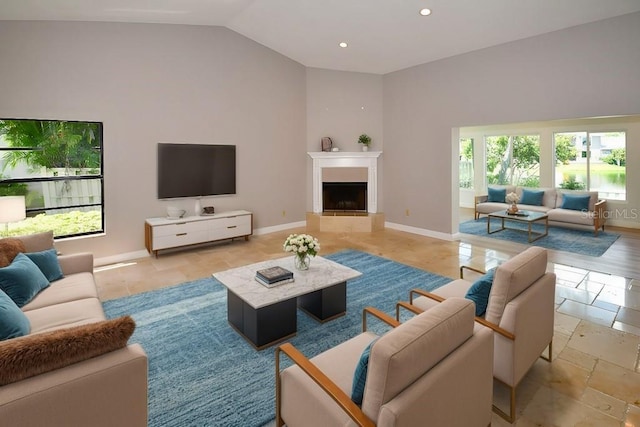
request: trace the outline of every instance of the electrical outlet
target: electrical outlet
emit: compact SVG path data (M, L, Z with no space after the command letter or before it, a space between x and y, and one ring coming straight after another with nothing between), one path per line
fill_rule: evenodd
M408 209L406 209L405 214L406 216L410 216L410 210Z
M285 217L286 216L286 212L284 209L282 212L282 216Z

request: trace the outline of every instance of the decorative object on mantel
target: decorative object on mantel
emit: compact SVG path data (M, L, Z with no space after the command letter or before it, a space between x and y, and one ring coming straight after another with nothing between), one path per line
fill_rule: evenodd
M294 255L294 266L299 270L308 270L310 263L310 257L317 255L320 249L319 241L313 236L306 234L292 234L287 237L283 245L284 252L292 252Z
M330 137L325 137L321 138L321 149L323 152L327 152L332 151L332 145L333 145L332 141Z
M368 151L369 146L371 143L371 137L370 137L366 134L362 134L359 136L358 143L361 144L362 144L362 151Z
M338 152L341 150L337 147L334 147L330 150L333 152Z
M520 199L519 196L514 192L510 192L512 193L507 194L505 198L506 202L511 204L511 205L508 209L509 214L510 213L514 213L514 214L518 212L517 201L518 203Z

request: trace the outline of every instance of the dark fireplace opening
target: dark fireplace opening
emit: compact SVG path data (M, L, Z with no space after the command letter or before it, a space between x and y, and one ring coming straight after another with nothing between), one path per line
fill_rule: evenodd
M323 182L323 212L367 212L367 182Z

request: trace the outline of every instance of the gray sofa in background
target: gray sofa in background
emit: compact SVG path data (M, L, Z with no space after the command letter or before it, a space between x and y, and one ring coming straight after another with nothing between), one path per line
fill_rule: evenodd
M547 213L550 225L592 229L597 237L599 231L603 229L608 216L606 200L598 200L598 191L579 191L550 188L527 188L510 185L492 185L488 188L500 190L504 189L506 194L514 192L523 200L523 194L524 190L537 191L544 191L540 205L517 203L519 210L541 212ZM502 210L506 210L511 204L501 201L489 201L489 195L475 196L475 219L479 219L481 215L485 215ZM588 210L567 209L562 207L564 202L564 195L589 195Z

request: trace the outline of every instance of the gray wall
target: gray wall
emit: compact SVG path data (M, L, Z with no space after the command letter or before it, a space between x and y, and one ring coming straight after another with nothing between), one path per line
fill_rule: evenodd
M160 201L156 199L156 143L162 142L237 144L237 195L203 199L202 205L215 205L216 210L247 209L255 212L254 223L255 228L305 220L305 198L290 195L307 193L305 180L286 178L306 175L306 124L305 67L230 30L219 27L100 23L20 22L0 21L0 117L92 120L104 122L106 236L62 242L57 246L64 251L90 250L97 258L144 249L144 218L165 215L168 204L193 211L194 200Z
M306 151L319 151L321 136L331 136L343 150L358 150L355 138L364 131L373 137L373 150L383 150L380 204L388 222L446 234L458 231L454 219L457 194L452 160L459 127L640 113L640 12L466 54L381 76L307 68L230 30L217 27L144 24L31 22L0 21L0 116L104 121L106 225L106 236L63 242L58 246L64 251L90 250L99 258L143 249L144 218L164 215L168 203L192 210L193 200L166 202L156 200L156 142L229 143L238 146L238 195L202 201L221 211L240 208L255 211L255 228L274 227L304 220L305 212L311 210L310 162ZM636 153L628 161L630 169L639 159ZM639 145L637 140L628 140L628 145Z
M380 75L329 70L314 68L307 68L307 151L321 151L321 138L327 136L332 138L333 146L343 151L361 151L361 145L357 143L359 135L366 133L372 138L371 151L383 151L383 77ZM307 159L307 209L310 213L313 209L312 196L312 159ZM382 190L384 177L383 156L378 161L378 207L384 206L384 194ZM345 175L344 180L349 180Z
M636 114L640 112L640 13L635 13L486 49L384 75L384 156L385 172L384 189L385 199L384 210L387 221L444 233L457 232L453 211L457 201L457 189L453 181L452 161L454 146L452 139L458 127L544 120ZM627 161L630 169L640 159L636 157ZM640 143L636 140L628 140L628 145ZM410 209L410 216L406 216L406 209Z

